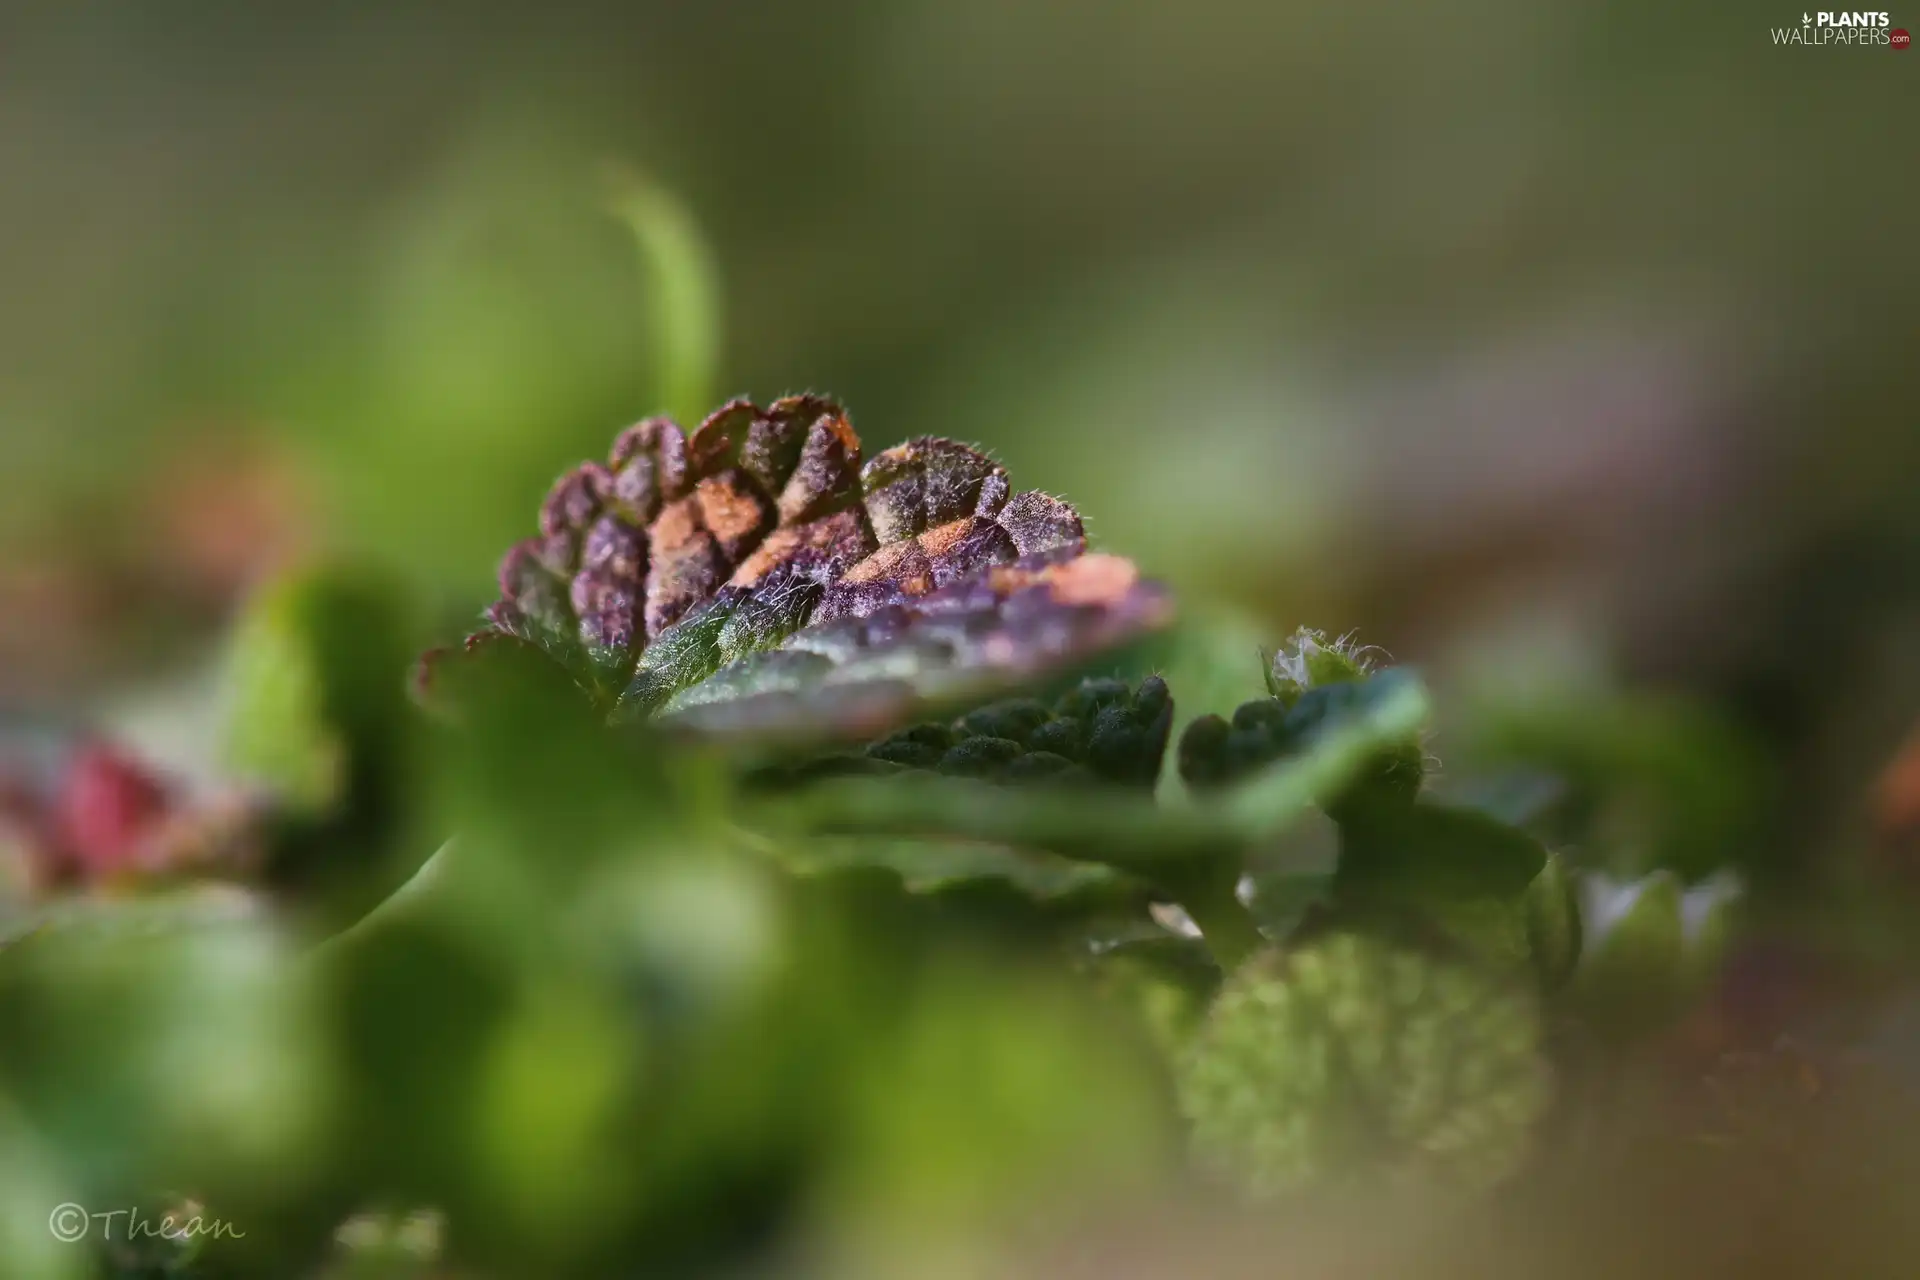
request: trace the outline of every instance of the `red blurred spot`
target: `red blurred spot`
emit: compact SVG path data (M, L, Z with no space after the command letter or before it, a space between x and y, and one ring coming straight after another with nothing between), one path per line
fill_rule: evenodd
M82 747L69 764L55 800L55 825L66 852L87 875L108 874L128 867L137 858L143 841L158 828L169 810L169 796L160 781L140 763L104 743Z
M1897 50L1904 50L1910 45L1910 35L1906 29L1894 29L1889 34L1890 46Z

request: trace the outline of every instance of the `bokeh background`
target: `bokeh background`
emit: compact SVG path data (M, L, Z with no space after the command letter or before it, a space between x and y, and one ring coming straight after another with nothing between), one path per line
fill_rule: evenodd
M1459 629L1525 636L1543 654L1685 674L1862 641L1859 597L1910 573L1919 444L1905 364L1916 336L1915 179L1899 148L1914 106L1914 59L1888 50L1778 49L1768 31L1798 14L1669 5L1146 5L967 3L441 5L419 1L327 6L10 4L0 22L0 470L8 699L43 703L95 688L100 665L148 671L218 608L256 562L320 541L390 562L460 608L485 598L493 561L560 468L600 451L616 426L679 398L820 388L845 399L870 442L938 432L987 444L1023 479L1071 496L1102 538L1193 593L1234 601L1270 624L1313 619L1431 659ZM608 167L639 173L684 210L718 281L718 347L705 386L662 371L660 286L608 205Z
M230 618L278 570L324 558L398 581L446 639L468 627L551 481L638 417L811 388L843 399L870 450L926 433L979 442L1026 484L1070 497L1099 545L1137 558L1257 681L1257 650L1304 623L1356 634L1426 671L1451 722L1498 740L1499 708L1615 707L1613 749L1666 778L1726 746L1745 788L1703 819L1717 852L1742 841L1754 865L1817 878L1828 865L1920 866L1920 754L1899 755L1920 708L1920 450L1912 362L1920 347L1920 187L1908 149L1920 106L1920 53L1777 46L1769 31L1800 19L1780 4L1309 4L854 0L788 4L345 1L324 6L16 0L0 9L0 719L9 749L104 730L181 776L218 774L220 661ZM1175 691L1189 710L1232 707L1253 689Z

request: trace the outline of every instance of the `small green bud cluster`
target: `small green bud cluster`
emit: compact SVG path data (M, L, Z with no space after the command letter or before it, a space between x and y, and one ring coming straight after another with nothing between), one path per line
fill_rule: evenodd
M1212 715L1196 719L1183 735L1179 750L1180 772L1189 786L1202 790L1225 786L1271 763L1306 753L1329 725L1342 722L1379 693L1375 675L1361 651L1345 641L1328 642L1322 633L1303 628L1275 655L1265 676L1270 697L1241 705L1229 720ZM1424 771L1424 753L1416 737L1387 750L1362 784L1372 794L1406 799L1417 793Z
M1087 679L1051 705L1029 698L1007 700L984 706L949 723L927 723L908 728L866 748L866 757L906 767L1002 782L1098 782L1151 788L1158 774L1171 728L1173 704L1165 682L1156 676L1142 680L1137 689L1118 679Z
M1503 982L1483 968L1452 962L1360 933L1336 931L1292 949L1270 949L1255 956L1229 976L1181 1067L1178 1089L1199 1164L1256 1197L1270 1197L1328 1185L1381 1183L1481 1189L1508 1178L1524 1164L1552 1091L1536 1000L1520 985Z

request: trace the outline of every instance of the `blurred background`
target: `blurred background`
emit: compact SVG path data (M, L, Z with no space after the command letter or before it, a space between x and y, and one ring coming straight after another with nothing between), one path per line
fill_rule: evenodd
M647 413L693 422L726 397L817 390L844 400L869 451L929 433L980 443L1026 485L1069 497L1097 542L1174 585L1203 660L1169 673L1184 718L1256 695L1261 650L1303 623L1357 636L1424 670L1441 700L1440 781L1497 813L1527 816L1525 756L1629 783L1663 815L1627 863L1809 880L1920 875L1920 461L1911 361L1920 350L1920 181L1905 149L1920 99L1920 53L1774 43L1799 17L1780 5L1324 3L852 0L797 4L341 2L323 6L14 0L0 9L0 811L7 816L16 761L65 776L64 857L105 862L161 796L109 756L48 763L102 733L174 778L219 778L229 623L264 584L300 564L345 565L398 587L443 642L468 629L553 478ZM1112 1109L1061 1110L1070 1144L1142 1109L1117 1076ZM1078 1097L1085 1062L1042 1055L1033 1099ZM978 1020L1044 1045L1055 1014L1044 990L1016 1025L985 1003ZM972 1037L961 1000L953 1032L929 1025L927 1095L948 1095L946 1034ZM356 763L390 800L407 782L355 737ZM434 844L374 814L410 869ZM978 1162L951 1177L985 1187L1000 1166ZM1237 684L1190 678L1239 663Z
M1914 172L1897 150L1920 70L1891 50L1776 47L1769 32L1796 15L1695 5L1164 5L965 3L442 5L391 1L326 7L11 3L0 30L0 700L36 718L189 669L239 594L272 565L325 549L390 568L457 629L490 594L492 567L554 476L643 414L810 388L842 397L871 448L930 433L983 443L1023 479L1078 503L1098 540L1173 582L1193 610L1230 605L1267 636L1309 620L1466 680L1588 682L1626 676L1708 690L1808 757L1808 781L1833 788L1893 747L1920 683L1907 657L1920 630L1920 443L1905 364L1917 337ZM641 253L610 192L647 190Z
M1690 663L1778 630L1759 583L1817 545L1842 558L1817 576L1848 578L1910 534L1919 443L1901 359L1915 339L1914 180L1895 139L1915 94L1910 60L1887 51L1778 49L1767 30L1795 15L1649 5L1330 6L1001 4L439 5L422 2L328 6L9 5L0 28L0 351L9 696L48 695L96 654L53 639L56 624L120 635L145 663L155 647L102 613L210 607L249 564L319 540L394 561L427 589L470 604L553 475L664 404L651 283L607 200L606 167L627 165L681 202L718 274L721 346L708 396L821 388L845 399L870 442L943 432L987 444L1023 478L1072 496L1102 537L1187 589L1235 599L1268 618L1376 622L1384 643L1523 607L1623 630L1665 624Z

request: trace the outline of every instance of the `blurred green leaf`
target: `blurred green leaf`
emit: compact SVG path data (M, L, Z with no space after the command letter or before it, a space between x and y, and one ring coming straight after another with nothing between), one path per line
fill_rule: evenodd
M851 1255L841 1267L919 1270L915 1257L937 1256L954 1266L972 1252L1010 1243L1015 1230L1029 1231L1038 1206L1056 1220L1142 1193L1173 1169L1177 1142L1166 1117L1160 1074L1138 1046L1121 1036L1073 989L1034 973L938 967L928 973L901 1023L869 1046L851 1083L851 1107L822 1191L826 1232Z
M628 227L606 214L588 155L524 131L500 128L477 136L397 200L363 256L349 263L350 302L337 340L280 357L266 376L265 409L295 432L324 477L330 527L346 550L370 562L395 568L412 584L464 599L479 598L487 572L551 477L594 451L610 429L659 402L649 350L667 338L653 329L660 304L640 275Z
M1755 743L1703 706L1650 695L1612 696L1529 700L1525 704L1489 705L1465 716L1449 750L1460 768L1506 764L1555 772L1569 787L1529 824L1555 842L1581 846L1586 862L1628 873L1666 866L1685 876L1699 876L1725 865L1750 865L1764 847L1770 767Z
M325 1158L330 1105L328 1047L317 1036L313 994L293 967L287 942L258 908L232 892L205 889L148 901L101 902L46 915L35 930L0 952L0 1078L34 1127L56 1143L93 1192L122 1194L242 1180L261 1188L299 1186L303 1164Z
M1407 902L1468 898L1496 898L1515 902L1546 864L1546 851L1533 836L1477 811L1422 801L1410 804L1388 802L1355 804L1340 813L1341 853L1334 886L1341 896L1362 897L1386 894Z
M721 359L723 327L719 273L698 224L684 205L665 189L621 168L612 177L614 209L634 233L644 263L653 316L656 401L663 411L684 421L696 420L713 401Z
M371 908L406 875L405 849L422 817L420 724L407 695L407 674L421 641L421 618L399 584L381 571L323 561L286 572L263 587L247 604L229 641L225 675L226 757L236 776L261 790L267 804L265 878L324 928L336 928Z
M898 873L909 892L930 893L981 880L1001 880L1038 902L1055 901L1117 888L1118 876L1108 868L1043 852L975 841L875 837L862 838L817 838L795 846L783 859L805 874L860 866L884 868Z
M83 1226L91 1231L95 1224L73 1218L67 1206L75 1204L75 1196L85 1194L58 1176L53 1155L11 1103L5 1084L0 1081L0 1260L9 1274L40 1280L79 1280L92 1274L88 1250L56 1234L56 1230L72 1234ZM86 1213L86 1205L78 1205L81 1215Z
M372 803L370 792L395 786L406 716L405 673L419 644L420 630L396 584L376 574L333 564L286 572L263 588L247 605L231 637L226 677L228 764L240 778L267 787L286 810L304 817L318 817L354 803Z

